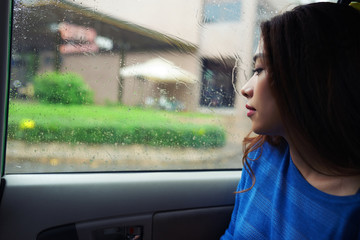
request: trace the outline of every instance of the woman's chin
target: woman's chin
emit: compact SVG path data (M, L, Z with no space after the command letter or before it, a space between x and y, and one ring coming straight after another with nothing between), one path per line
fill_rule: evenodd
M273 127L275 128L269 127L259 126L253 125L252 127L252 131L257 134L260 135L278 136L283 136L282 131L280 131L278 127Z

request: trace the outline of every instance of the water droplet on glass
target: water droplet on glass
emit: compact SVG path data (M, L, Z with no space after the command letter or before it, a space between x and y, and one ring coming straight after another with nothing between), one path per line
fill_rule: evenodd
M22 84L21 81L17 80L15 80L13 84L14 86L14 87L18 88L21 87Z

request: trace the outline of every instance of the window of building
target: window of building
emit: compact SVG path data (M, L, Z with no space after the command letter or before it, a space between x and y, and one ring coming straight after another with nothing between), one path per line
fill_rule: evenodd
M204 6L204 17L203 21L206 23L230 22L239 21L240 21L241 15L241 2L237 0L238 1L205 1Z
M233 75L234 61L230 61L231 64L227 64L223 62L219 62L206 59L203 62L202 87L201 96L201 105L208 107L234 107L235 97L235 92L234 87L236 84L236 71Z

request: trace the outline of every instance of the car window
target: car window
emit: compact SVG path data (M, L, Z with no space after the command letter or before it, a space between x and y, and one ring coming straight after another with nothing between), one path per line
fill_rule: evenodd
M299 1L290 1L261 0L257 1L223 0L103 0L14 0L13 7L11 63L5 173L61 172L208 169L228 169L241 168L242 140L249 130L249 123L244 110L245 102L237 91L250 75L252 67L252 55L259 39L259 23Z

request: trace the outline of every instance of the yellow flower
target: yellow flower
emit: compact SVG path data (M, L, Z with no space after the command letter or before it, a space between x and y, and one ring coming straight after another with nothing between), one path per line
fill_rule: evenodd
M22 121L21 119L20 125L20 129L33 129L35 126L35 121L34 121L30 119L23 119Z
M203 135L205 135L206 131L204 128L200 128L198 132L198 134L202 136Z
M59 160L54 158L52 160L51 158L49 162L51 166L57 166L59 164Z

